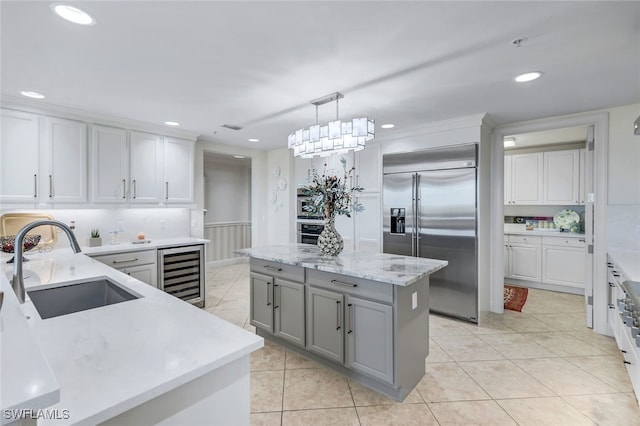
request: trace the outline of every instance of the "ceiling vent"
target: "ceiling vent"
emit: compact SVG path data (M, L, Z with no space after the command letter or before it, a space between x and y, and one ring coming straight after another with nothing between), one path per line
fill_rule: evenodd
M236 131L238 131L242 129L242 127L237 125L225 124L223 124L222 127Z

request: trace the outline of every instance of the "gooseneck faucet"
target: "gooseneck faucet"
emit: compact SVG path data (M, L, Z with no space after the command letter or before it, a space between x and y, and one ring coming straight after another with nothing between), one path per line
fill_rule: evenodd
M13 268L12 287L20 304L25 303L25 291L23 275L23 241L26 234L32 229L38 226L46 225L59 227L65 232L69 239L72 250L76 253L81 252L81 249L73 232L67 225L59 221L53 220L39 220L31 223L22 228L16 235L14 245L14 261Z

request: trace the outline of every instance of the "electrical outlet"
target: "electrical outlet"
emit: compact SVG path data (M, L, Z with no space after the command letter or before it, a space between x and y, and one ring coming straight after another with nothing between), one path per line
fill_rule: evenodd
M412 310L418 309L417 308L417 292L413 292L412 295Z

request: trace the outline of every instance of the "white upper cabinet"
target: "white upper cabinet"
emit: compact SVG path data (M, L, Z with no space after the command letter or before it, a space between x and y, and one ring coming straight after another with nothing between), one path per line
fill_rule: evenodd
M0 158L2 163L0 167L0 203L37 203L39 195L38 181L44 177L40 173L40 130L39 119L37 115L10 110L2 109L0 126L1 131L0 144Z
M580 204L580 156L578 148L573 150L568 150L544 152L544 204L559 205Z
M529 205L543 204L543 153L533 153L531 154L517 154L511 156L511 196L507 197L509 202L506 204Z
M87 199L87 125L81 122L53 117L45 117L45 144L41 147L43 152L44 164L47 170L46 178L41 180L40 188L45 190L40 199L46 194L48 204L61 203L85 203Z
M194 198L194 143L190 141L175 138L165 137L164 140L164 203L192 203Z
M357 201L363 205L365 210L355 215L355 250L374 252L381 252L381 231L382 227L380 214L381 206L381 199L379 193L361 193L356 196Z
M90 147L91 153L91 201L99 203L127 203L127 184L129 180L129 161L127 135L125 129L93 125L91 134L92 134Z
M364 192L380 192L380 185L382 173L381 167L382 165L382 161L380 153L380 145L376 143L377 144L366 145L365 149L355 153L356 181L355 183L362 187Z
M163 162L163 141L161 136L152 134L132 131L130 134L130 173L129 198L131 203L160 203L162 200L161 192L162 186ZM191 161L191 167L193 167L193 161Z

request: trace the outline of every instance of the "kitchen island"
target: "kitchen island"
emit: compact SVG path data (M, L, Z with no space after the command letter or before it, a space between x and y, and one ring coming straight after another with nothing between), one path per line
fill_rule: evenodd
M5 293L5 305L0 312L0 338L2 342L2 396L0 400L2 409L31 409L38 418L38 424L198 424L204 421L220 424L249 424L249 354L263 346L263 339L253 334L82 254L73 254L70 249L57 249L50 253L28 253L29 262L24 264L25 284L28 296L30 291L75 284L98 278L107 279L126 291L137 295L135 299L83 311L43 319L30 298L20 306L6 277L11 265L4 265L0 285ZM9 423L25 413L18 411L3 411L2 424ZM5 337L13 339L16 331L21 331L22 346L8 347ZM42 373L33 378L33 368ZM0 256L4 263L9 256Z
M259 335L314 360L398 401L403 400L424 376L426 358L428 354L429 312L429 275L445 267L446 261L380 253L346 252L336 257L323 257L317 246L304 244L284 244L240 250L236 252L250 256L251 274L250 320Z

